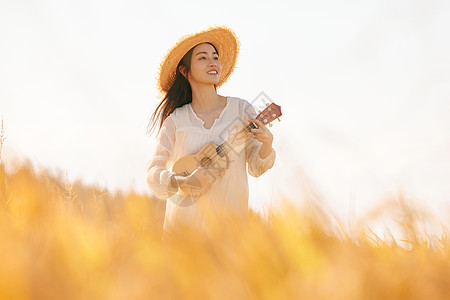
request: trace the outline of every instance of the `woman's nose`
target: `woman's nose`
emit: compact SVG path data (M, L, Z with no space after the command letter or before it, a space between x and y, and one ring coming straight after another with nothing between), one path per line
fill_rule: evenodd
M218 61L213 58L209 58L209 66L216 66L218 65Z

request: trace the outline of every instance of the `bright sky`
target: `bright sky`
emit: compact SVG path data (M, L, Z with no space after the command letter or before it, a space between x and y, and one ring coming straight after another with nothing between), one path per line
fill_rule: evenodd
M361 213L374 206L384 196L401 188L437 212L450 216L450 5L447 1L233 1L219 2L197 1L170 1L52 0L46 1L0 0L0 113L3 117L7 135L4 159L28 158L37 165L68 173L71 180L81 179L86 183L117 189L133 188L148 193L145 170L154 148L154 138L145 134L148 119L157 102L156 76L160 61L168 49L183 35L201 31L212 25L227 25L235 31L242 45L234 75L218 92L223 95L236 96L251 101L262 91L282 107L284 117L271 128L275 137L274 146L278 155L275 167L258 179L251 179L251 205L257 208L275 202L273 196L283 192L295 199L312 182L331 207L340 213Z

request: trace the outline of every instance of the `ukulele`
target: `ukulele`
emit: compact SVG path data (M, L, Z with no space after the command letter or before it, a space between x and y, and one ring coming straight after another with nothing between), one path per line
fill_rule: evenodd
M255 123L251 122L250 123L219 146L213 143L206 144L197 154L185 156L177 160L172 167L172 171L181 176L188 176L199 167L228 168L230 162L227 154L238 144L244 141L247 137L247 132L258 127ZM281 111L281 107L273 103L266 107L263 111L259 113L255 119L259 120L265 125L270 124L273 120L278 119L282 115ZM194 198L198 198L200 192L190 188L190 195L183 195L183 197ZM192 199L182 199L185 200L189 200L187 202L191 203Z

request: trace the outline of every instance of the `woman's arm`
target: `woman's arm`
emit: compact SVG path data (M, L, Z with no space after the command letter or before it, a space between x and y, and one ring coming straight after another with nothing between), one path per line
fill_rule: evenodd
M153 156L149 164L147 172L147 182L152 193L161 198L169 198L179 190L171 184L171 178L175 173L169 170L168 169L168 163L171 158L173 150L175 139L176 126L170 115L164 121L158 136L156 148Z
M226 169L224 168L202 167L198 167L193 173L188 176L181 176L173 174L170 181L173 188L196 188L202 191L206 191L214 181L225 173Z
M248 133L248 137L245 142L245 149L246 159L248 163L248 171L251 176L258 177L269 169L273 167L276 155L275 151L272 146L273 140L273 136L266 126L259 121L253 118L257 116L255 109L247 100L244 107L244 117L248 118L248 120L257 124L259 128L257 129L253 129Z

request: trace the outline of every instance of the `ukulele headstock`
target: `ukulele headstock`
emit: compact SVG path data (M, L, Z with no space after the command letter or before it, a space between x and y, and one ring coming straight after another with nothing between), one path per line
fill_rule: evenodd
M270 124L269 126L271 126L271 122L277 118L279 122L280 121L278 118L282 115L281 108L280 106L273 103L269 104L264 110L260 112L256 118L256 119L260 121L265 125L266 125Z

